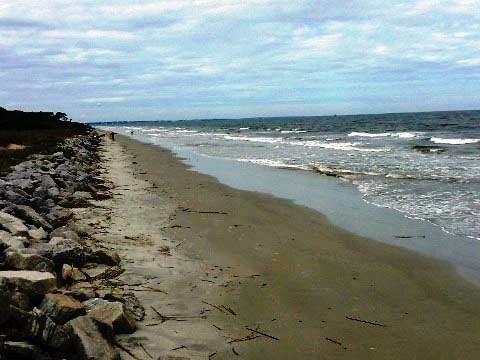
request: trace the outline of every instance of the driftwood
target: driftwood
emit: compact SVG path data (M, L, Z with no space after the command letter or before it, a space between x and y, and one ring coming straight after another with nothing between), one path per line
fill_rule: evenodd
M152 310L156 313L159 318L161 322L160 323L156 323L145 325L148 326L153 326L158 325L165 322L169 320L178 321L185 321L189 319L193 319L197 318L204 319L208 318L204 315L163 315L156 309L152 306L151 305Z
M359 322L368 324L376 326L385 327L387 326L385 325L380 323L372 322L360 319L347 316L346 315L346 319Z
M340 346L342 346L342 343L327 337L325 339L328 341Z
M117 341L114 341L115 346L116 346L120 349L125 352L129 355L136 360L142 360L142 359L137 357L132 351L121 344Z
M248 327L246 327L246 329L253 332L261 335L278 341L279 339L280 341L280 339L276 337L257 330L252 329Z
M153 359L153 356L145 349L144 345L140 343L139 346L140 344L140 346L147 355L152 359Z
M212 304L209 303L205 301L202 301L202 303L206 304L218 310L223 313L228 314L230 313L225 309L222 308L222 307Z
M185 345L181 345L181 346L171 349L171 351L179 350L187 347Z
M242 338L238 338L230 340L228 343L231 344L236 342L240 342L252 340L257 338L262 337L259 335L249 335L247 336Z

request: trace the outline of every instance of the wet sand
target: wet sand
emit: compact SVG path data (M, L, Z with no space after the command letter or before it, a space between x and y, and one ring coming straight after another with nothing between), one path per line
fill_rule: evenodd
M146 304L147 316L134 336L154 358L164 354L195 358L302 359L477 359L480 351L480 290L455 273L449 265L408 251L357 236L333 226L319 212L267 195L233 189L219 183L215 178L191 171L167 150L119 136L114 143L109 142L106 153L108 175L116 187L114 198L103 205L111 211L106 233L96 235L121 253L124 259L124 281L145 282L168 293L140 291L136 294ZM163 314L188 316L151 326L159 321L151 305ZM120 340L133 347L137 356L148 358L131 337ZM171 257L160 250L168 245Z

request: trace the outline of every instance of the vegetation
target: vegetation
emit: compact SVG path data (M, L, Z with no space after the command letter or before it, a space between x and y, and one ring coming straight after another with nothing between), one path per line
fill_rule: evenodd
M67 114L60 112L35 112L9 111L0 107L0 177L6 174L10 171L10 167L26 160L29 155L40 153L46 154L55 152L59 144L66 138L78 134L85 133L89 127L83 124L68 121Z

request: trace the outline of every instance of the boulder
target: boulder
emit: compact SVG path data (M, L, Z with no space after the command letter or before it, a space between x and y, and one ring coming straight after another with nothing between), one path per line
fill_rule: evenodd
M25 242L27 242L27 238L23 237L19 237L13 236L9 233L3 230L0 230L0 249L14 248L17 249L22 249L26 246L24 246Z
M20 270L15 271L0 271L0 278L4 278L9 285L18 287L20 290L30 296L40 294L44 294L48 292L56 287L56 278L53 274L46 272L32 271Z
M91 262L100 264L104 264L112 266L120 264L121 260L118 254L114 251L110 251L101 249L96 249L98 250L94 250L89 254L88 255L88 261Z
M10 304L20 309L25 311L29 311L31 307L30 300L30 298L25 294L21 292L17 291L16 291L12 293Z
M79 360L101 359L104 360L116 360L120 359L120 355L102 336L98 330L92 319L86 316L80 316L66 323L73 329L74 337L74 347L73 349Z
M86 281L87 280L87 276L81 271L77 268L74 267L67 264L64 264L62 267L61 274L62 278L66 283L70 283L82 281Z
M83 302L84 305L86 309L87 313L92 310L96 307L100 305L108 302L108 301L102 298L100 298L96 297L96 298L89 299Z
M6 230L15 236L28 236L28 229L23 222L23 221L14 216L9 214L2 211L1 213L0 211L0 227Z
M47 219L53 226L57 227L59 226L63 226L73 215L72 211L64 208L60 206L54 206L49 209L47 216L46 214Z
M48 233L41 227L37 229L32 229L28 230L28 232L29 238L35 241L39 241L47 238L48 237Z
M52 359L48 354L44 353L41 347L32 344L28 342L14 341L5 341L1 350L0 348L0 355L4 355L6 359L20 359L43 360L50 360Z
M105 303L99 304L95 306L88 312L88 316L93 319L101 331L106 333L108 336L112 337L116 334L134 333L135 329L135 321L133 317L121 302L106 302Z
M53 228L51 224L47 222L44 218L33 209L29 206L25 205L20 205L12 204L12 205L2 210L21 219L27 223L34 225L37 227L41 227L47 230L47 231L51 231Z
M6 322L10 316L10 308L11 294L8 288L6 280L2 278L0 278L0 325Z
M27 248L30 253L34 253L50 259L51 259L53 251L53 245L52 245L48 243L41 242L37 242L39 243L34 243Z
M54 261L57 266L61 268L62 264L70 264L76 266L82 266L85 262L85 253L83 247L77 242L71 239L67 239L63 238L55 237L49 243L52 247L52 255L51 259Z
M50 234L50 238L59 237L65 238L67 239L71 239L75 241L80 241L80 237L77 233L66 226L62 226L53 230Z
M82 315L86 315L86 310L84 305L80 302L72 297L62 294L58 294L46 294L40 306L40 310L47 315L58 324L63 324L70 320Z
M15 307L11 306L11 318L8 323L9 329L13 336L24 339L59 350L65 351L69 351L71 347L73 336L73 329L69 326L64 326L56 323L46 315L41 312L37 309L29 312L24 311Z
M97 279L101 278L103 274L105 274L106 271L110 269L110 266L102 264L97 264L89 263L91 264L87 264L82 268L82 272L87 275L89 279Z
M50 272L54 270L54 263L49 259L37 254L33 253L29 253L25 251L13 249L9 249L6 253L6 260L7 264L16 269L24 270L46 271Z
M60 205L67 208L81 208L88 207L90 204L88 200L92 199L92 195L88 192L82 191L75 191L73 194L66 198L60 201Z

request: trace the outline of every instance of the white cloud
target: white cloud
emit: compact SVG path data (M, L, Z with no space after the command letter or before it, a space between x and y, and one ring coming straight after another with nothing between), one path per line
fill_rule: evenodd
M80 102L90 104L95 104L100 105L103 103L119 103L127 101L129 99L126 97L100 97L96 98L85 98L80 100Z
M469 59L464 59L456 61L456 63L462 66L469 66L467 67L474 66L480 66L480 58L473 58Z

